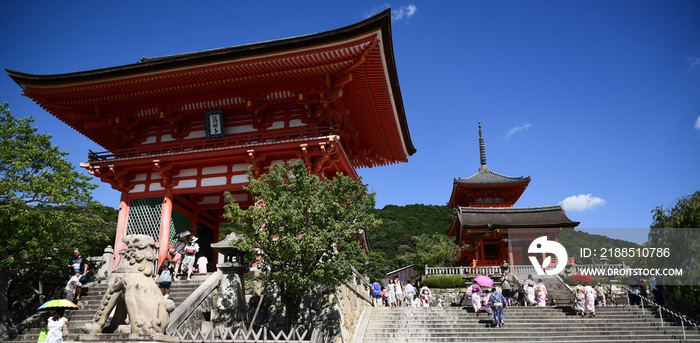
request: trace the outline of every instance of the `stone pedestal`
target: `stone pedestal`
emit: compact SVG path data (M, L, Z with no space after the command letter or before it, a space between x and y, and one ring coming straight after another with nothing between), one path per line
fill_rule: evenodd
M217 268L221 270L224 275L221 282L219 296L215 305L215 315L211 316L214 326L231 327L238 323L248 323L247 312L247 308L244 285L242 276L246 272L238 266L224 266L218 265Z
M248 320L247 315L247 306L245 294L245 287L243 281L244 274L249 271L247 264L242 260L245 253L232 246L245 240L243 236L231 233L223 240L210 246L221 254L217 267L223 274L219 295L215 307L215 313L212 314L212 322L215 327L225 327L229 328L239 323L247 324Z

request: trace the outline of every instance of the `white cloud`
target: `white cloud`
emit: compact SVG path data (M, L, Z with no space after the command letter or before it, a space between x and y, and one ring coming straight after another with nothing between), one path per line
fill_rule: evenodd
M699 130L700 130L700 115L696 120L694 125L694 129Z
M565 210L570 211L582 211L598 206L604 206L606 202L604 199L598 197L594 197L590 194L580 194L574 196L566 197L561 204Z
M409 18L413 16L417 11L417 7L413 4L409 4L409 5L396 8L392 8L391 15L393 21L397 21L405 18ZM388 8L391 8L391 5L387 3L382 3L384 4L379 5L373 9L367 14L366 13L365 18L368 18Z
M412 4L409 4L411 5L399 7L398 9L394 10L392 10L392 20L396 21L399 20L403 19L404 17L409 18L413 16L417 10L416 6Z
M509 138L515 133L520 131L525 130L531 127L533 125L529 123L524 124L524 125L512 128L509 130L508 131L506 136Z
M700 57L688 57L689 64L689 70L693 70L700 67Z

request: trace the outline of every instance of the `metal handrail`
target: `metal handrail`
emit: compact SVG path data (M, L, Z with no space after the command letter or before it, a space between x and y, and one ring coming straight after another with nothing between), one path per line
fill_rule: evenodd
M700 323L694 320L687 318L687 316L671 310L647 298L640 295L639 298L641 299L642 303L647 302L650 306L659 308L662 311L666 311L671 315L677 317L680 321L685 322L697 328L700 328ZM626 287L627 291L631 293L631 289L628 287Z

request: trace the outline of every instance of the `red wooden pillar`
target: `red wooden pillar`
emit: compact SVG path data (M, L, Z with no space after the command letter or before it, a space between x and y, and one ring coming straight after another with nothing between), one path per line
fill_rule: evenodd
M120 259L119 251L126 247L125 246L121 239L126 235L129 210L129 206L128 191L123 191L121 195L120 206L115 240L114 247L114 252L115 256L114 260L113 267L116 267Z
M513 251L509 251L508 253L508 257L509 271L511 274L513 271L513 270L515 263L514 259L514 255Z
M171 221L173 206L173 196L171 187L167 187L165 190L165 194L163 198L161 216L159 242L158 265L160 265L163 260L167 258L168 254L168 249L170 233Z

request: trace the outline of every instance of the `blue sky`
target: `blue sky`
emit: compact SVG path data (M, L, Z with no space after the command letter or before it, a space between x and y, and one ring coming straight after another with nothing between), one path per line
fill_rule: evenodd
M568 216L588 232L643 242L652 219L651 212L658 205L670 206L675 199L700 189L700 1L508 1L390 2L360 1L218 1L196 2L129 1L113 2L81 1L14 1L3 4L4 19L0 22L0 67L35 74L58 74L134 63L143 56L152 57L258 42L326 31L355 23L390 6L395 16L392 27L395 56L411 137L418 152L403 164L358 171L377 194L377 206L421 203L444 205L449 199L453 178L472 176L479 168L477 120L482 122L488 166L495 172L510 176L532 176L532 181L516 207L553 205L564 202ZM103 151L21 95L19 87L5 74L0 77L0 101L8 101L13 115L33 115L39 130L53 134L53 143L70 154L70 160L77 165L86 160L87 150ZM106 205L118 206L119 194L102 184L94 196Z

